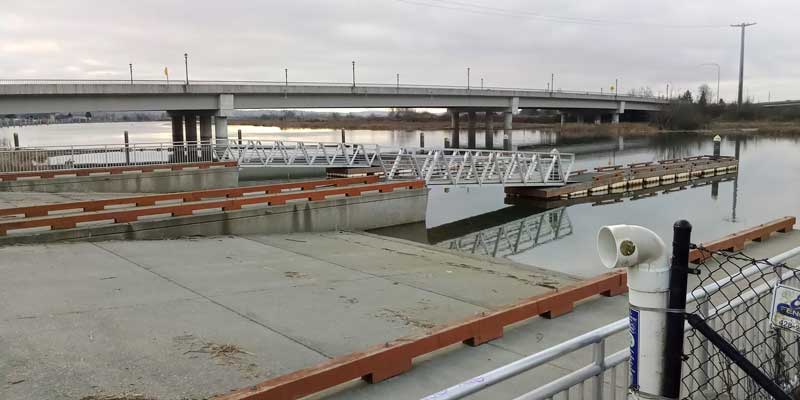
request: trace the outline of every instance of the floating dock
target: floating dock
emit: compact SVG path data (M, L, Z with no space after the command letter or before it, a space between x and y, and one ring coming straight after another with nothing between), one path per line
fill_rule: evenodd
M577 198L619 192L642 190L654 187L732 173L738 170L738 161L735 157L707 156L628 164L627 166L617 165L595 168L594 171L582 170L573 172L570 176L568 184L556 187L506 187L505 192L508 197L520 197L552 200Z

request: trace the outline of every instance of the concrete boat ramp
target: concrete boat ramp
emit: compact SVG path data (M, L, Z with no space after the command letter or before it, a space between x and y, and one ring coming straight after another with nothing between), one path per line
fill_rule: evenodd
M118 241L8 246L0 249L0 374L0 399L87 399L140 394L155 399L208 398L402 336L425 333L436 325L488 311L521 299L546 293L575 281L567 276L499 260L468 257L437 248L362 233L334 232L262 236L233 236L151 241Z

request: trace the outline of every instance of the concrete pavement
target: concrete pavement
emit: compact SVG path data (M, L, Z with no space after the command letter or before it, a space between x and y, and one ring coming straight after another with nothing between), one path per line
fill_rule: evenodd
M575 280L570 277L504 261L462 256L441 249L356 233L327 233L150 241L129 241L0 247L0 357L0 399L80 399L94 395L142 394L159 400L206 397L253 384L257 382L398 337L426 332L430 327L542 293Z

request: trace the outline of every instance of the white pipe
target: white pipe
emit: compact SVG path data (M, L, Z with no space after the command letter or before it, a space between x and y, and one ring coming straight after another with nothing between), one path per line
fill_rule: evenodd
M650 230L639 226L627 225L604 226L598 233L597 242L598 252L602 262L607 268L628 268L628 280L630 309L631 359L631 384L642 392L660 396L664 371L664 349L666 337L666 312L657 310L664 310L668 304L670 269L665 254L665 245L659 236Z

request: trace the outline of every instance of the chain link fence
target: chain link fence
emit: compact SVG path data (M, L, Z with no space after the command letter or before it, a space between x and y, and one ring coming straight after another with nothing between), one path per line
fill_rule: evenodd
M774 264L737 252L733 253L713 251L699 247L704 259L693 271L688 287L700 289L706 294L687 305L687 318L692 326L686 333L684 345L684 370L680 397L687 399L745 399L800 398L800 346L799 335L790 329L775 327L770 314L776 286L800 287L800 270L784 264ZM702 288L715 283L731 283L718 291L708 291ZM773 390L785 393L786 397L774 396L763 388L765 383L772 384ZM743 360L748 362L758 370L742 368ZM800 312L800 297L795 304L787 304L785 309L792 310L792 305L797 305ZM726 352L719 349L725 347L725 341L731 346Z

